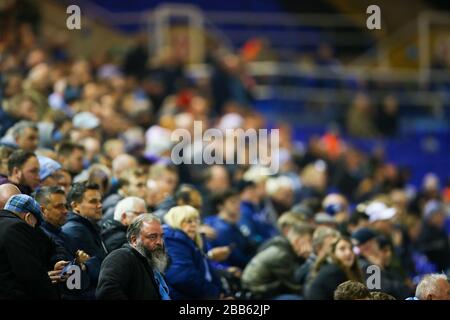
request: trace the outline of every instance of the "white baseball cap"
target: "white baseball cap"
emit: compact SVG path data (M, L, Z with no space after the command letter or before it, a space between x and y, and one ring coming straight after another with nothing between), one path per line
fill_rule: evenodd
M396 213L396 209L394 208L389 208L385 203L377 201L370 203L367 207L365 211L366 213L369 217L369 222L373 222L383 220L389 220L394 217Z

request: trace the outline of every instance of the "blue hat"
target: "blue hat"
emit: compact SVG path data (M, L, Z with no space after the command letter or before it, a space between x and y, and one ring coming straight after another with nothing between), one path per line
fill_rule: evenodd
M5 205L4 209L16 213L26 213L30 212L35 216L39 224L43 220L39 203L31 197L27 195L23 194L19 194L11 197Z
M377 234L372 230L368 228L361 228L353 233L351 237L354 241L357 246L365 243L372 239L376 238Z
M59 163L52 159L44 156L38 156L38 160L40 165L40 171L39 173L40 177L41 182L50 176L58 170L62 168L62 167Z

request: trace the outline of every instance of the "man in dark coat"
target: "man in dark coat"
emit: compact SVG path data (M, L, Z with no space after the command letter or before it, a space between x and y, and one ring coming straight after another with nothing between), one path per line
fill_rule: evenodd
M39 206L32 198L26 195L19 194L12 196L5 206L5 210L0 210L0 299L58 299L57 290L52 284L48 270L52 268L48 265L48 248L46 248L45 236L35 228L41 220L41 214Z
M109 253L110 252L123 246L127 242L126 237L127 228L138 215L146 212L146 204L143 199L136 197L126 197L119 202L116 207L114 213L114 220L107 220L102 226L101 236Z
M298 294L300 293L301 285L295 281L295 272L312 250L311 243L312 228L308 225L304 224L297 224L292 226L287 235L288 236L279 236L272 239L265 249L259 252L249 263L244 270L242 277L243 285L253 293L255 297L262 299L271 298L275 298L280 296L289 295L289 299L299 299Z
M141 214L130 226L127 235L128 243L121 248L114 251L106 258L102 264L96 295L98 299L113 300L123 299L142 300L170 300L169 291L162 274L167 264L167 257L163 243L163 233L160 221L156 216L149 214Z
M73 247L83 251L91 257L89 268L89 272L91 280L91 284L94 289L96 286L101 263L107 254L107 250L100 236L100 231L97 222L101 219L102 213L101 193L97 184L84 183L75 183L68 195L68 201L72 210L68 215L67 221L62 228L62 231L72 244Z
M0 185L4 184L9 183L16 185L23 194L31 195L33 191L40 183L40 177L39 175L40 167L38 159L35 154L31 152L27 152L23 150L15 150L10 156L8 160L8 177L0 176Z
M93 299L95 296L95 287L90 288L90 277L96 282L99 273L91 272L92 268L95 272L98 261L96 258L92 258L87 254L81 250L79 250L73 246L69 238L63 233L61 228L66 221L67 214L66 203L66 198L64 190L58 186L46 187L41 188L35 193L35 197L41 207L43 220L40 226L41 230L54 242L56 250L54 255L50 258L53 264L59 261L66 261L65 265L77 265L81 270L81 279L82 286L78 289L67 289L66 282L60 286L62 299Z

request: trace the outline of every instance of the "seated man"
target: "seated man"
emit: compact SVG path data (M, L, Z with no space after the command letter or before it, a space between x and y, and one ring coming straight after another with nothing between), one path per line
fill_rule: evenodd
M93 289L96 286L101 263L107 254L107 250L101 238L99 228L97 224L102 215L102 208L101 195L98 185L84 182L82 183L74 183L68 197L68 201L72 211L68 213L67 222L62 226L62 231L66 237L70 239L73 247L83 251L92 258L89 268L91 276L91 285Z
M279 236L273 239L270 245L260 252L249 262L242 275L242 282L244 286L252 292L255 297L259 299L276 298L282 295L287 298L292 299L299 299L299 294L301 287L295 280L295 271L304 261L311 251L311 242L312 228L306 224L298 224L291 227L287 236Z
M13 184L17 186L21 192L21 193L29 195L38 187L40 183L40 179L39 175L40 167L38 159L34 153L23 151L25 150L17 150L12 153L8 159L8 177L0 176L0 185L7 183Z
M90 293L88 289L90 280L89 275L95 280L96 274L88 272L95 268L96 260L90 258L90 256L81 250L77 250L72 244L69 238L62 232L61 227L65 224L67 215L65 191L60 187L54 186L40 188L35 194L35 198L41 207L43 220L40 227L43 231L54 243L56 248L56 252L51 259L52 263L59 261L64 261L68 264L75 264L81 268L81 272L83 287L79 290L67 290L65 284L61 289L63 299L69 299L73 298L77 299L86 298L86 299L93 298L95 294L92 289ZM89 267L93 264L94 268Z
M145 300L170 300L168 287L162 275L167 265L167 256L164 245L163 238L163 232L160 221L156 216L149 214L141 214L130 226L127 235L127 245L112 252L102 263L98 286L96 293L97 299L117 300L122 299Z
M120 201L115 208L114 215L114 220L107 220L102 226L102 230L101 235L107 249L110 252L119 248L126 243L126 235L127 229L134 219L141 214L146 212L146 205L143 199L136 197L126 197Z
M227 191L215 195L213 202L216 208L220 212L215 216L209 216L205 219L205 223L209 225L216 230L216 238L208 241L208 245L212 247L230 246L231 252L230 256L224 261L222 263L228 266L234 266L243 269L247 264L256 252L256 248L252 244L249 238L243 235L238 225L240 218L239 206L240 202L239 194L233 190L225 190Z
M52 280L49 276L53 277L61 271L56 265L52 273L47 270L52 269L48 257L51 250L49 250L50 240L40 233L36 227L42 219L40 209L38 204L32 197L21 194L11 196L4 209L0 211L0 299L58 299L57 289L52 285ZM52 279L58 281L57 276Z
M115 209L118 203L122 200L127 197L137 197L143 199L145 199L147 191L147 177L144 171L140 169L131 169L123 172L119 180L119 190L106 198L103 202L103 216L101 222L101 226L107 221L114 220L114 215ZM144 210L145 213L148 210Z

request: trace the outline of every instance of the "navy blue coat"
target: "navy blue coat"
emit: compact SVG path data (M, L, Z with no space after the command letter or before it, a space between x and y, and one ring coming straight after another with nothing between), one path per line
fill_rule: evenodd
M69 238L72 245L77 250L82 250L91 257L86 263L90 279L95 282L91 284L96 286L100 271L100 267L103 260L107 256L107 251L101 239L99 227L87 219L72 212L69 212L66 224L62 227L62 231L68 239Z
M165 274L170 291L171 298L175 300L192 299L218 299L222 288L219 280L206 256L184 232L178 229L173 229L164 224L163 228L164 232L164 241L169 257L169 264ZM206 280L209 273L211 277L211 281Z
M229 266L235 266L243 269L247 264L256 252L256 251L249 238L243 235L237 224L230 223L216 216L211 216L206 218L205 219L205 223L216 230L217 237L213 240L208 241L209 247L231 246L232 251L228 259L223 262Z
M73 246L67 235L63 233L61 228L58 228L45 221L40 226L41 230L52 240L55 245L55 254L51 257L52 264L62 260L74 263L77 249ZM95 278L96 276L95 272L89 273L90 269L88 267L87 270L81 272L82 280L82 285L81 290L67 290L65 282L60 285L60 290L62 299L91 299L95 298L95 287L90 286L90 282L96 282ZM97 259L93 257L89 259L94 259L94 265ZM86 265L89 265L91 261L87 260Z

